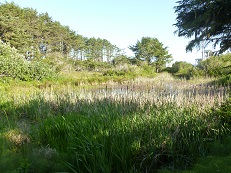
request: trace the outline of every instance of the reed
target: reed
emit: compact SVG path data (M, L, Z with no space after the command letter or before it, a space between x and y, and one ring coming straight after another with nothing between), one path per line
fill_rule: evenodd
M212 142L230 135L229 128L223 124L214 110L229 98L230 87L219 87L206 84L188 83L187 81L161 77L149 80L144 83L144 79L137 79L123 84L115 84L107 83L100 85L96 88L90 87L82 87L70 84L59 88L52 85L48 87L33 90L29 88L21 92L11 92L7 90L1 90L0 95L4 98L0 101L1 111L0 118L9 123L2 123L0 141L3 145L0 153L5 153L6 150L12 150L13 141L8 138L14 128L15 134L25 137L29 142L24 142L21 146L14 145L15 155L24 159L24 166L16 165L12 166L23 168L29 172L36 170L43 163L49 165L49 169L40 169L44 171L99 172L153 172L164 167L172 170L189 168L198 156L205 156L210 152L209 147ZM54 158L58 166L54 166L50 158ZM42 157L42 153L48 153L49 157ZM30 161L32 157L41 161ZM1 160L6 154L0 154ZM5 165L4 161L0 161L0 165ZM42 151L36 155L36 151ZM3 166L1 168L7 169Z

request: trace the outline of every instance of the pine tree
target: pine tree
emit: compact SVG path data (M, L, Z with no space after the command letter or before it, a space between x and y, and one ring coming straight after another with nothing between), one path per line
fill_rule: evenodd
M155 64L156 70L157 72L161 71L163 67L167 62L171 61L171 57L172 57L168 52L167 47L163 47L163 45L157 38L143 37L142 37L141 41L138 40L136 44L129 47L129 49L133 51L135 54L135 56L137 59L144 60L149 64Z
M177 15L176 22L178 23L174 24L178 29L175 32L181 37L193 38L186 47L186 51L191 51L195 47L200 47L201 42L204 42L205 45L213 42L214 47L219 44L220 48L219 54L231 48L231 0L180 0L175 8L175 12Z

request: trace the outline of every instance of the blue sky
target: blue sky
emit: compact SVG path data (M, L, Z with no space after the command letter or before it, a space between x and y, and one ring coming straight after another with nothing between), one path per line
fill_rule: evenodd
M143 37L147 36L156 38L166 46L167 46L170 54L172 54L174 61L186 61L195 64L195 58L201 58L201 51L195 50L191 53L186 54L185 47L190 40L178 36L173 33L177 28L172 25L175 23L176 16L173 7L177 5L176 1L168 0L154 1L156 0L8 0L7 2L13 2L22 7L30 7L37 10L40 13L48 12L52 19L59 22L64 25L68 25L71 29L84 36L106 39L120 48L125 50L130 57L132 53L127 47L134 44ZM6 0L0 0L0 3L4 3Z

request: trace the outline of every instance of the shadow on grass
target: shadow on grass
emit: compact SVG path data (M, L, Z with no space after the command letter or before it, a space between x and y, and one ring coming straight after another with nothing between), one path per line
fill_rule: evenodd
M217 172L226 173L231 172L231 137L227 137L227 138L221 141L216 141L213 143L212 144L210 148L210 154L204 157L201 157L197 158L197 160L193 165L191 169L186 171L178 170L177 170L174 172L185 173L213 173ZM174 171L167 170L161 170L158 172L163 173L170 173Z
M7 170L7 166L14 163L14 158L20 158L21 161L16 164L18 169L25 169L24 172L31 172L36 170L40 167L40 171L61 171L68 170L74 172L154 172L163 166L167 166L172 169L176 169L178 167L185 168L184 165L173 165L182 161L188 166L195 160L191 159L192 155L198 156L201 151L206 150L203 140L207 138L217 139L211 129L220 127L216 126L209 126L216 120L208 114L204 117L196 116L199 112L195 109L189 110L185 108L180 109L173 104L157 106L153 105L148 105L142 108L134 101L130 101L124 100L116 101L111 98L90 100L77 98L74 102L69 96L47 101L41 97L31 100L24 104L18 106L7 103L1 106L5 115L9 117L8 121L16 122L14 127L5 126L7 134L13 130L18 129L14 136L28 136L30 142L23 143L21 146L12 146L13 142L2 135L2 142L4 145L1 152L1 158L7 157L10 159L6 162L2 159L2 167ZM8 140L8 142L4 144L4 140Z

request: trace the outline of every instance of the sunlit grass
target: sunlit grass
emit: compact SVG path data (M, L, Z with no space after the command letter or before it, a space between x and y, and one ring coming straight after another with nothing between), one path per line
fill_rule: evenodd
M166 74L160 76L152 79L140 78L129 81L122 84L107 82L103 84L98 84L96 88L66 84L48 83L43 87L35 85L27 86L22 90L23 86L2 86L0 93L1 98L0 105L0 141L1 145L0 152L0 164L3 171L19 169L31 173L40 167L41 172L46 171L97 172L154 172L165 167L170 170L189 169L198 157L205 157L211 153L210 149L211 144L224 138L230 134L228 126L223 123L218 115L218 107L229 98L230 87L216 86L183 80L177 80ZM22 160L12 164L15 158ZM8 156L8 160L3 159Z

